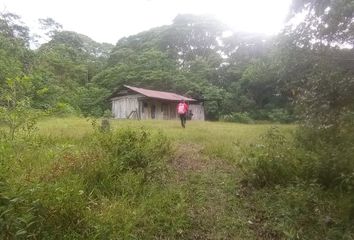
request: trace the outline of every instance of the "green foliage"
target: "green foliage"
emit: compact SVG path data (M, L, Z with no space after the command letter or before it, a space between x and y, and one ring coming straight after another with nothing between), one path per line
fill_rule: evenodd
M6 191L2 191L0 210L1 214L0 226L1 232L1 237L5 239L34 239L38 238L55 239L59 237L78 236L85 236L85 231L89 230L84 220L84 209L85 211L84 197L81 192L83 188L79 183L77 179L68 179L55 184L34 184L31 186L21 186L15 191L11 189ZM50 192L51 196L49 198L47 193Z
M51 37L56 34L61 30L63 26L59 23L57 23L54 19L50 18L46 18L44 19L40 19L38 20L41 25L41 29L46 31L46 33L45 34Z
M179 188L168 188L164 190L156 188L148 189L149 194L142 194L141 198L136 202L129 201L128 199L123 199L119 201L113 202L108 206L102 206L102 216L99 216L97 221L93 223L98 227L97 234L98 238L115 238L118 236L123 239L139 239L144 238L149 239L162 238L183 239L183 230L190 225L189 224L186 214L187 207L185 200L185 196L181 193Z
M0 87L3 87L7 78L14 78L29 73L33 55L31 51L27 48L29 44L29 29L21 22L20 17L14 14L10 13L0 13Z
M118 175L123 172L129 171L142 172L144 180L148 180L154 177L154 175L160 172L163 172L164 160L163 156L164 156L168 153L170 148L169 143L165 136L160 133L152 135L152 133L143 129L138 130L130 129L120 129L111 132L97 133L96 136L98 146L109 156L110 168L113 174Z
M284 123L290 123L295 121L296 119L296 118L293 113L292 113L286 109L276 108L275 108L266 113L268 117L271 121L275 122Z
M103 118L101 122L101 131L105 132L110 131L110 123L108 119L107 118Z
M75 112L80 112L87 116L101 116L103 112L107 107L105 101L110 92L92 83L93 77L99 73L105 63L111 47L107 44L100 44L81 34L65 31L54 31L50 41L39 48L36 55L36 63L33 70L38 79L37 83L37 87L40 91L35 95L36 104L40 107L46 109L54 108L55 113L58 105L66 104L72 106Z
M302 12L305 17L303 21L292 29L286 29L284 37L279 46L281 53L279 54L281 62L283 66L280 74L286 89L291 92L296 102L297 109L301 116L303 121L310 126L321 127L327 128L333 125L340 125L341 116L349 112L353 111L353 79L352 55L353 41L352 33L353 21L353 6L352 2L347 0L333 1L300 1L294 0L292 9L294 14ZM347 45L348 49L339 48L339 46Z
M69 104L67 103L59 102L51 109L51 113L56 116L62 116L60 117L68 116L72 116L76 115L77 111Z
M166 155L170 153L170 143L162 133L144 129L121 128L115 131L107 132L94 132L82 138L77 143L71 139L63 137L38 136L26 141L18 139L10 144L1 138L0 145L0 162L1 166L0 177L0 239L71 239L124 238L170 238L179 238L185 229L189 226L184 193L180 186L173 187L161 180L167 176Z
M223 121L230 122L247 123L253 123L253 121L252 119L247 112L243 113L234 113L222 116L221 120Z
M105 110L103 114L103 117L107 119L109 119L113 117L111 110Z
M0 13L0 239L69 239L106 238L141 239L232 238L240 226L245 229L244 219L239 214L248 203L253 207L246 213L253 217L250 224L257 238L320 239L353 239L354 139L353 114L354 110L353 51L353 5L351 0L326 1L312 0L293 0L292 14L305 14L305 21L285 29L279 36L271 38L256 34L234 33L229 37L222 36L228 28L209 16L178 15L172 24L160 27L119 40L116 46L97 43L82 34L61 30L61 25L50 18L40 20L51 40L34 51L30 49L30 32L17 15L9 13ZM204 99L207 119L249 123L255 120L290 122L299 119L303 125L297 131L294 138L283 135L277 128L267 132L258 143L242 149L242 161L237 162L244 175L234 173L231 166L212 167L213 172L206 172L215 158L236 161L240 158L239 148L232 148L232 143L251 138L257 134L230 130L229 124L194 126L182 133L171 123L167 123L172 137L183 143L187 140L203 145L203 149L182 157L188 164L175 179L167 174L166 158L171 153L169 141L163 134L144 129L121 128L116 131L101 131L86 135L75 128L68 139L55 125L50 133L60 131L60 136L28 136L35 127L39 108L60 116L79 114L86 116L102 116L108 107L107 96L123 84L172 91L199 99ZM182 184L191 185L191 199L187 199ZM244 185L236 186L231 174L242 177ZM191 218L197 231L188 232ZM188 143L182 149L188 153L188 148L199 148ZM208 161L200 161L201 153L209 155ZM235 189L245 198L236 200ZM196 177L189 179L189 166ZM209 234L216 225L218 229L214 235ZM261 127L246 125L251 129Z
M290 145L282 134L276 128L272 128L260 139L264 140L260 144L256 144L245 150L244 157L241 162L241 166L246 180L256 187L261 187L279 185L285 185L295 180L299 169L296 158L292 154L293 149L289 147Z
M324 130L320 129L316 130L309 128L303 127L298 129L296 136L295 141L290 141L277 130L270 130L267 134L262 137L262 142L245 150L244 158L242 164L246 180L256 187L272 186L279 185L286 185L297 182L315 183L324 188L332 188L346 192L352 192L354 188L352 178L354 170L353 158L351 153L353 149L353 133L343 132L339 135L334 133L335 129L330 129Z
M29 28L22 23L24 22L21 22L21 17L15 14L7 12L1 12L0 15L0 33L7 38L9 38L20 41L23 45L25 45L29 44Z
M35 203L31 204L28 204L23 196L9 196L3 195L7 187L5 182L0 182L1 186L0 187L0 211L1 215L0 222L0 227L1 231L0 236L3 239L25 239L26 237L31 235L34 236L36 235L36 220L35 215L38 208ZM22 214L21 209L27 209L26 214Z
M273 237L277 236L280 239L351 239L353 236L353 229L352 225L353 217L353 195L343 195L338 196L338 193L325 192L316 184L297 184L284 187L276 187L271 192L267 190L261 190L251 195L250 200L258 210L251 220L261 233L267 234L271 233Z
M303 172L317 157L313 150L297 145L305 140L293 140L287 133L293 126L279 125L279 130L274 130L262 139L266 144L257 142L258 135L265 132L268 125L250 125L215 122L192 122L188 131L181 131L177 121L111 121L112 129L119 128L115 134L93 133L89 123L85 119L73 118L59 118L42 120L40 135L24 142L19 138L13 143L0 138L1 180L7 184L1 190L1 196L23 199L15 206L3 205L5 210L15 208L4 215L11 226L7 236L14 236L19 229L28 231L22 238L33 236L46 239L64 238L69 239L135 238L192 239L197 236L204 239L225 238L254 239L259 238L281 238L322 239L328 237L332 239L350 238L353 234L353 197L350 188L351 174L336 182L335 186L325 187L311 171ZM153 138L161 134L153 129L161 129L176 152L167 151L167 155L154 157L152 161L157 161L164 166L145 181L143 168L131 163L131 155L123 151L119 152L114 144L123 142L122 137L131 143L128 147L133 151L156 142L155 148L165 147L164 142ZM268 155L277 160L283 159L285 168L296 158L294 170L284 169L291 177L281 176L282 181L277 178L279 170L271 172L273 168L281 169L276 163L264 164L267 174L273 173L265 186L254 187L256 176L245 180L240 168L240 164L246 174L246 157L240 162L241 150L252 142L252 152L260 154L265 161ZM313 136L318 142L311 140L309 132L308 139L314 143L305 145L320 150L320 138ZM341 142L346 138L348 145L352 142L349 134L343 132ZM128 162L122 169L118 163L121 157ZM142 136L142 132L148 132L148 141ZM140 144L133 144L131 139L138 139ZM142 150L149 160L149 151ZM25 219L26 223L20 222L15 219ZM106 147L102 148L100 142L104 143ZM277 154L276 149L282 150Z
M106 112L108 107L107 101L108 103L107 98L109 94L109 91L105 89L98 87L97 87L92 84L88 84L87 86L83 87L79 87L76 89L77 93L76 101L76 105L84 116L94 116L98 117L103 116L104 110L104 108Z
M17 77L13 79L7 79L5 88L0 89L0 122L8 128L8 134L9 138L13 140L15 136L15 134L22 130L26 133L30 133L34 128L39 115L40 114L31 107L31 98L27 96L29 91L32 86L31 78L27 77Z
M21 23L18 16L9 13L1 15L0 36L1 40L0 49L0 87L3 80L30 73L35 80L32 95L34 108L51 111L56 114L60 113L59 105L71 106L78 113L88 116L101 116L106 109L110 108L107 99L111 93L124 84L134 85L153 89L171 91L199 99L206 99L205 109L207 119L216 120L222 115L238 112L251 112L266 108L266 111L288 107L289 101L275 87L277 82L276 65L271 59L273 50L271 44L274 40L255 34L235 33L230 37L224 38L223 33L228 28L210 16L178 15L171 25L156 28L119 40L115 47L105 43L100 44L81 34L63 30L61 24L50 18L39 20L50 41L43 44L35 51L29 50L29 29ZM273 118L265 119L259 114L260 120L272 120Z
M19 42L15 40L11 39L5 37L0 34L0 64L1 68L0 75L0 86L3 86L5 79L9 78L13 78L17 76L21 75L21 73L25 73L25 64L28 64L30 55L28 50L24 48L24 46Z
M259 211L253 217L261 232L269 233L287 239L321 239L325 238L332 239L351 239L353 232L352 224L353 220L353 175L354 169L352 153L353 149L352 132L341 132L341 134L335 134L332 128L326 130L301 127L296 131L295 138L286 137L276 129L272 129L263 136L261 142L244 149L243 156L240 166L243 172L243 178L241 182L246 189L254 189L250 197Z
M112 51L107 65L104 70L95 76L94 81L98 85L111 91L125 84L135 85L152 89L172 91L199 99L206 99L205 105L206 117L211 120L217 120L221 115L233 112L247 112L264 108L268 104L268 109L288 107L289 101L275 87L277 81L275 64L271 60L272 49L269 42L264 43L265 36L241 34L235 34L229 38L223 38L222 34L226 27L214 19L206 16L178 15L172 25L155 28L120 40Z
M316 0L293 0L291 12L291 17L299 13L306 14L304 22L297 27L294 32L301 35L302 42L306 44L311 44L309 40L323 40L327 41L328 45L332 44L340 44L353 43L353 16L354 6L351 0L326 1Z
M176 74L178 74L174 62L168 58L167 54L157 50L151 49L140 51L130 51L128 59L125 57L127 49L119 49L118 45L112 54L110 61L117 59L114 66L108 68L101 72L95 77L94 81L100 86L110 90L111 91L116 88L121 86L123 84L128 84L140 86L142 85L146 87L153 88L165 89L166 90L173 87L173 82Z
M296 136L297 140L297 147L306 151L306 153L313 155L312 161L305 162L307 166L304 170L304 173L316 179L318 183L327 188L337 188L346 191L353 191L353 183L351 180L354 169L352 151L354 147L353 142L354 137L352 132L348 132L343 129L341 130L331 128L327 129L314 129L306 127L302 127L298 132Z

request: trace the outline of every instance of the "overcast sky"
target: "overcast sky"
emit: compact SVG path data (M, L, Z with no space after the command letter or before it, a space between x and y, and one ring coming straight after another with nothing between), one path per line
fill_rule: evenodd
M208 14L213 15L220 20L236 30L242 31L272 34L277 33L282 27L290 5L291 0L0 0L0 11L5 11L15 13L21 16L24 22L32 29L38 28L38 18L45 18L50 17L63 25L65 30L70 30L84 34L99 42L107 42L115 44L121 37L132 35L151 28L172 23L173 18L178 14L188 13L195 14Z

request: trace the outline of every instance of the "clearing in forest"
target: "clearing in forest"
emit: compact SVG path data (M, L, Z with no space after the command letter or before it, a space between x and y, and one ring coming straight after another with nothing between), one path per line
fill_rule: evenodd
M43 238L49 233L54 237L96 239L101 238L132 239L230 239L274 239L274 234L261 228L262 222L254 222L255 214L252 204L245 198L240 182L240 171L238 167L243 147L256 141L261 134L272 126L267 124L251 125L215 122L187 122L187 129L182 129L178 121L111 121L112 132L118 130L117 134L95 134L90 121L80 118L52 118L39 122L39 136L32 140L31 144L10 154L13 159L10 169L6 174L7 183L13 187L5 192L9 198L16 197L23 200L21 207L25 210L28 206L27 217L30 225L21 225L27 233ZM290 132L294 127L290 125L278 125L282 132ZM167 151L168 155L159 162L159 154ZM38 213L45 216L47 221L37 220ZM145 159L150 159L150 167L144 167ZM11 240L11 225L6 236ZM21 212L13 212L13 216L21 215Z

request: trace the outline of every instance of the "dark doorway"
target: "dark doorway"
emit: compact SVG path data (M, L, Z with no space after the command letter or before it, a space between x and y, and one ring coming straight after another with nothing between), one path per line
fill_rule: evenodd
M155 105L151 105L151 118L154 119L155 119L156 106Z

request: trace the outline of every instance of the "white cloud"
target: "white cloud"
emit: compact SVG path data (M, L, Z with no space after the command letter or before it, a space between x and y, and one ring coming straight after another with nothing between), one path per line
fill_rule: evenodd
M178 14L186 13L199 14L210 14L215 16L222 21L237 30L250 32L275 33L281 29L290 4L290 0L209 0L108 0L59 0L34 0L30 1L22 0L0 0L0 10L12 12L20 15L23 19L32 29L36 29L38 24L36 19L50 17L64 25L64 29L78 32L87 35L97 41L115 43L120 37L127 36L155 27L171 23L174 17Z

